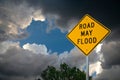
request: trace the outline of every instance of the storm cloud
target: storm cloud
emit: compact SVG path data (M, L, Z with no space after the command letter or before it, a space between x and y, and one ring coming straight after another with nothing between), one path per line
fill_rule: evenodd
M92 16L112 30L117 28L118 29L119 29L118 24L119 26L119 22L120 16L119 17L120 11L118 2L110 0L108 1L95 1L83 0L79 1L75 0L76 1L68 0L50 0L52 1L44 0L22 0L18 1L14 0L0 0L0 26L2 26L0 29L0 35L4 35L6 37L1 37L0 40L3 41L10 38L12 39L17 38L21 38L27 36L27 33L24 29L28 27L33 19L36 20L44 21L46 18L49 22L48 32L50 30L51 30L56 27L60 29L62 30L60 31L67 31L74 26L80 19L84 14L88 14L92 15ZM52 24L51 20L54 20L54 25ZM9 27L12 26L12 28ZM73 26L71 26L72 24ZM4 25L4 29L3 27Z
M115 25L116 27L119 23L120 15L119 17L120 12L119 5L117 1L108 0L106 1L97 1L81 0L82 1L74 0L76 1L68 0L70 1L66 0L50 0L52 1L44 0L45 1L39 0L34 0L36 1L31 0L27 0L27 2L31 5L29 6L33 6L37 8L41 8L43 13L46 15L51 14L58 15L58 18L56 20L56 24L63 28L68 28L70 23L68 23L72 20L77 20L77 23L81 17L85 14L89 14L91 15L105 25L109 28L114 29L112 28L116 28Z
M120 60L120 54L119 56L120 49L119 51L120 47L119 44L120 46L120 42L119 41L117 42L113 42L115 41L112 42L104 43L102 49L103 54L104 58L104 60L102 64L103 67L106 68L110 68L115 65L120 65L119 58Z

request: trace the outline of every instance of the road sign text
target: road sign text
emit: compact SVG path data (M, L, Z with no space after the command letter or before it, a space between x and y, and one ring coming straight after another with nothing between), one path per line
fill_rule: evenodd
M79 25L79 29L83 29L90 28L94 28L94 24L95 26L94 22L90 22L92 23L84 23Z
M80 45L85 44L89 44L96 43L97 42L97 38L95 37L89 37L91 38L86 38L82 39L78 38L80 39L77 39L77 44L82 44Z
M97 42L97 38L92 36L92 34L95 24L96 23L93 22L89 23L84 23L79 25L80 33L81 38L78 38L77 40L77 44L89 44L96 43ZM87 37L86 38L86 36L87 36Z

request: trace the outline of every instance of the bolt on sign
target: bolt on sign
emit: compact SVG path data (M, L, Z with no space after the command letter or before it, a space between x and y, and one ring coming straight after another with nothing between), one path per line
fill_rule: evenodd
M111 29L109 29L102 24L92 17L90 15L86 14L78 23L67 35L67 38L76 46L87 56L104 38L109 35L111 31L109 30Z

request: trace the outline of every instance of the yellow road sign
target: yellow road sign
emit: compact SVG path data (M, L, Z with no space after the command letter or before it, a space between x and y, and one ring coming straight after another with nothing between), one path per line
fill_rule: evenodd
M92 17L90 15L86 14L73 29L67 34L67 38L76 46L87 56L104 38L111 32L110 29L109 29L99 22Z

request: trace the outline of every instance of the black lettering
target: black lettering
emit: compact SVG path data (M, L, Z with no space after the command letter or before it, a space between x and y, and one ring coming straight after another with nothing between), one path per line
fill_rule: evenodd
M81 39L81 44L85 44L83 42L83 39Z
M91 28L93 28L95 24L93 23L95 22L91 22Z
M85 45L86 44L88 43L88 39L86 37L84 40Z
M92 38L89 38L89 42L91 45L92 41Z
M80 39L77 39L77 44L81 43L80 42Z
M85 31L81 31L81 36L87 36L92 35L92 31L94 30L88 30L90 31L86 30L87 31L83 30Z
M89 37L89 34L87 30L86 32L86 37L88 35Z
M95 37L90 37L90 38L78 39L77 40L77 44L82 44L80 45L85 44L93 44L97 42L97 38Z
M86 28L86 24L84 22L83 27L85 30Z
M95 37L93 37L93 43L96 43L97 42L97 38Z
M82 29L82 24L80 24L79 27L79 29Z
M79 25L79 29L80 29L93 28L95 26L94 22L90 22L92 23L86 23L88 24L84 23Z
M92 31L94 30L89 30L90 35L92 35Z
M88 23L87 28L90 28L90 23Z
M85 31L81 31L81 36L85 36Z
M77 44L83 44L83 43L82 39L77 39Z

